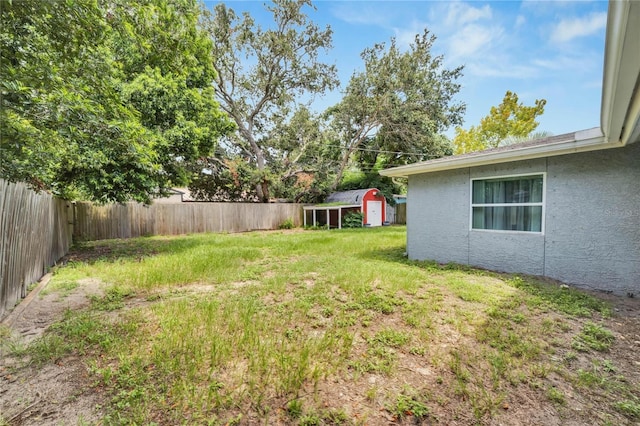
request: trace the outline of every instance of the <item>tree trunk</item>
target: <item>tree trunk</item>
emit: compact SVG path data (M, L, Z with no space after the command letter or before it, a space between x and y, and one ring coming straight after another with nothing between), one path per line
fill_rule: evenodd
M264 203L268 203L270 198L269 187L268 181L262 172L266 169L266 166L263 152L260 148L256 146L256 161L257 169L261 172L260 181L256 183L256 192L260 202Z
M344 170L346 167L348 163L350 157L353 151L353 148L350 148L345 154L343 157L339 167L337 175L335 180L331 187L331 191L335 191L341 182Z

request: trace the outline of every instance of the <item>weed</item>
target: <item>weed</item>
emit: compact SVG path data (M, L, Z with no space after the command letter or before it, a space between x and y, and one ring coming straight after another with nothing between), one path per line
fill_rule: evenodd
M56 292L61 296L59 297L64 297L70 294L79 286L78 282L74 279L65 279L59 280L54 277L47 286L40 292L40 297Z
M593 312L598 312L605 316L611 316L611 308L608 303L573 288L546 283L538 282L518 276L508 280L509 284L525 292L534 297L527 300L530 305L536 305L543 303L559 311L572 315L585 317L589 316Z
M452 350L450 359L449 366L451 370L460 384L463 384L469 381L470 377L470 373L463 365L461 359L460 352L456 350Z
M374 386L369 388L368 388L365 393L365 396L367 400L372 402L376 400L378 392L378 388Z
M565 363L569 364L572 362L577 360L578 358L577 354L575 352L569 351L564 355L563 360Z
M578 384L585 387L591 387L602 384L603 380L601 376L596 373L598 372L579 369L577 373Z
M602 366L605 371L610 373L614 373L617 371L611 360L603 360L602 362Z
M120 309L124 306L124 299L132 295L132 291L124 288L114 286L108 289L103 297L92 296L91 300L93 308L97 310L108 311L112 311Z
M559 390L555 387L549 387L546 392L547 398L551 401L560 405L564 405L566 404L566 400L564 394Z
M418 395L408 395L404 393L399 395L394 402L386 407L389 412L397 418L400 419L412 416L417 420L421 420L427 417L430 411L428 407Z
M378 332L371 338L367 339L370 344L374 344L378 343L389 347L398 348L402 346L407 343L410 339L409 335L403 332L390 329L385 329Z
M278 228L281 229L293 229L295 226L294 222L292 218L288 218L280 224Z
M299 399L294 399L287 404L286 410L288 415L292 418L296 419L300 417L302 415L303 411L303 404L301 400Z
M337 425L344 424L348 422L349 418L345 411L342 409L332 409L326 410L321 411L321 415L324 424L328 424Z
M414 346L409 349L409 353L413 355L420 356L424 356L426 355L428 351L426 347L422 346Z
M4 342L6 339L10 338L11 334L11 330L9 327L2 324L0 324L0 343Z
M572 342L572 348L579 351L585 352L591 349L598 351L608 351L614 340L614 337L612 332L604 328L600 325L592 322L587 322L584 326L580 334L575 337Z
M373 372L385 374L389 375L397 363L397 355L386 347L377 345L369 348L364 356L360 359L350 362L350 366L356 371L360 373L373 373Z
M308 413L299 418L299 423L297 423L301 426L317 426L322 425L323 421L321 417L317 414L313 413Z
M617 402L613 405L618 411L629 417L634 418L640 418L640 399L635 399L633 400L626 400Z

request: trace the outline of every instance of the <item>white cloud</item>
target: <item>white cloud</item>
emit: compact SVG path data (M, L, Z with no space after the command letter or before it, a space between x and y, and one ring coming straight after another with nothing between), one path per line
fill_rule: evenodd
M579 37L589 36L598 32L606 27L607 16L607 12L601 12L599 13L593 13L586 17L582 18L578 18L564 19L559 22L552 31L550 38L552 42L564 43Z
M469 25L451 36L449 40L449 48L448 55L452 58L465 58L479 55L483 51L487 50L492 46L495 39L501 36L503 32L501 28L497 27L489 27L477 25Z
M486 5L480 8L473 7L468 4L460 2L449 3L447 15L445 19L445 24L449 26L459 26L475 22L482 19L491 19L492 15L492 11L490 6Z
M526 23L526 18L522 15L518 15L516 19L515 26L517 29Z

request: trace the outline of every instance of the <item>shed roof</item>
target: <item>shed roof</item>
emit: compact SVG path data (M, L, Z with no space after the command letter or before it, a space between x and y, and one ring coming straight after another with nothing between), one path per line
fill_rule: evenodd
M347 191L335 192L329 195L326 200L326 203L332 203L339 202L347 204L361 204L364 196L367 192L375 188L370 188L366 189L352 190Z

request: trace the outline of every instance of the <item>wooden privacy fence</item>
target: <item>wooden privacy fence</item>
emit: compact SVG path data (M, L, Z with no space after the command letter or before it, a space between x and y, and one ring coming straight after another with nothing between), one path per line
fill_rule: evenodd
M407 204L405 203L401 203L403 204L396 204L395 218L395 222L393 223L400 224L406 224L406 210Z
M281 203L267 204L245 203L185 203L144 205L133 203L98 206L84 202L73 203L55 198L47 193L35 193L22 183L14 184L0 179L0 319L21 299L26 296L28 286L41 278L47 270L67 253L72 242L72 236L80 240L93 240L117 238L127 238L150 235L169 235L211 232L237 232L276 229L286 221L290 220L294 226L302 226L302 205Z
M68 252L72 238L72 204L43 193L38 194L28 189L23 183L13 184L0 179L0 318L22 298L26 296L28 286L42 277L50 266L54 264Z
M100 206L78 201L75 208L74 237L81 240L93 240L117 238L127 238L151 235L172 235L211 232L237 232L276 229L287 220L291 220L294 226L302 226L301 204L275 203L268 204L248 203L197 203L153 204L149 206L133 203Z

